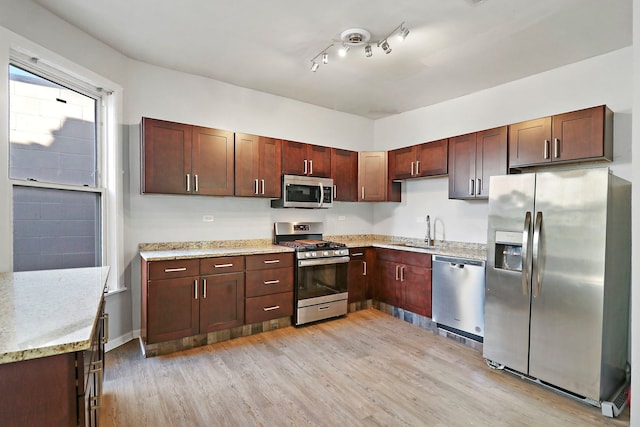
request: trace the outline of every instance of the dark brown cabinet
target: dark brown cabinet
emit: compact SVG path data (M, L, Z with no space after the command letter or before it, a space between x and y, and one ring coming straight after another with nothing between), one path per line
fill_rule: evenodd
M377 280L375 298L382 302L428 317L432 316L431 303L431 255L427 254L387 249L376 249Z
M532 166L553 163L567 163L579 161L611 161L613 157L613 113L605 106L600 106L509 125L509 168Z
M360 152L358 163L358 201L365 201L369 202L376 201L400 201L400 183L394 183L389 180L388 173L387 152Z
M349 250L350 259L348 271L348 303L362 302L366 300L372 298L369 282L369 278L373 271L373 256L374 252L372 248L353 248Z
M449 139L449 199L488 199L490 175L503 175L507 173L507 126L454 137Z
M142 118L142 157L141 189L143 193L222 195L233 195L234 185L234 136L232 132L148 118Z
M282 141L278 139L254 135L235 133L235 196L242 196L276 198L281 197Z
M246 257L246 324L251 324L293 315L293 254L289 253L276 254L254 255Z
M331 148L331 167L332 171L331 176L334 182L333 199L336 201L358 201L358 152L349 150Z
M389 151L389 174L391 179L396 180L444 175L448 173L447 138L442 140L434 141L402 148Z
M331 178L331 148L327 147L297 142L284 140L282 142L282 174L301 175L313 176Z

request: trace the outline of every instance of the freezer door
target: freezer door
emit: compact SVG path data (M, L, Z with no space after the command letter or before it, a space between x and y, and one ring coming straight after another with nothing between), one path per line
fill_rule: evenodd
M483 357L526 374L528 365L530 298L530 275L526 270L530 263L531 229L531 217L534 211L535 174L523 174L492 177L490 182L485 301L485 332L483 350Z
M536 217L533 253L534 261L531 312L529 375L591 399L600 400L600 385L606 236L608 179L608 168L598 168L556 172L537 173L536 182Z

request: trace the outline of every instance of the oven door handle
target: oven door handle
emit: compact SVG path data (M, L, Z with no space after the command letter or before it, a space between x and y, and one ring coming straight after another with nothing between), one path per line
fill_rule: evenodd
M348 263L350 259L349 256L343 256L341 257L334 257L324 258L308 259L298 260L298 267L302 267L323 265L340 264L344 263Z

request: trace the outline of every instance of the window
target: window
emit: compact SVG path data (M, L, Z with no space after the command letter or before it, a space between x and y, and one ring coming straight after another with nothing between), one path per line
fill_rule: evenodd
M14 63L9 66L10 139L9 150L9 176L13 184L13 243L14 271L98 266L103 265L103 210L105 191L100 180L100 138L101 96L97 89L92 92L79 81L76 86L73 78L65 76L58 79L49 72L21 63Z

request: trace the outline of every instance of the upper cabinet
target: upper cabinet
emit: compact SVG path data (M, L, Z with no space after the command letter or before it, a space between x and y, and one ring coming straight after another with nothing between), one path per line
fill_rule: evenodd
M495 175L503 175L507 173L507 126L454 137L449 139L449 199L469 199L488 198L489 190L489 177Z
M360 152L358 163L358 201L364 201L368 202L379 201L400 201L400 183L392 183L388 175L387 152L382 151L380 152Z
M331 148L291 141L282 140L282 174L301 175L313 176L331 178Z
M235 137L235 196L277 198L281 197L281 140L273 138L237 133Z
M509 168L541 165L552 163L563 163L580 161L613 160L613 114L605 105L523 122L515 124L509 126Z
M398 180L433 176L446 175L448 171L447 164L448 160L447 155L447 147L448 143L447 139L444 139L393 150L389 151L389 175L392 180Z
M358 152L349 150L331 148L331 167L332 171L331 176L334 182L333 197L335 201L358 201Z
M142 118L142 155L141 192L146 193L220 195L233 195L234 187L234 136L232 132L153 119Z

